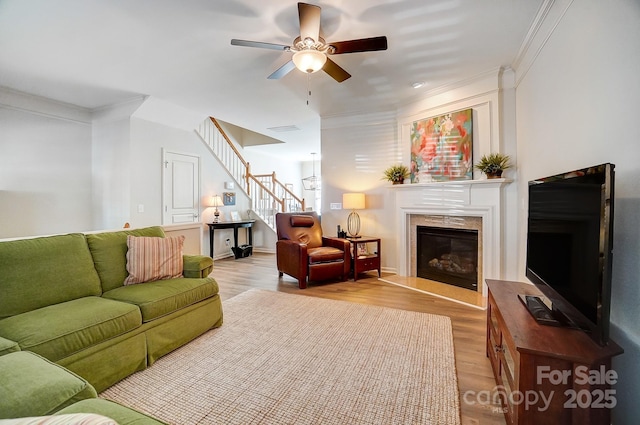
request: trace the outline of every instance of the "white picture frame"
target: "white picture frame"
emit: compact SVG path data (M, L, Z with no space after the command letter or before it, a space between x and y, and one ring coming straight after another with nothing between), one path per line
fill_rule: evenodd
M230 214L230 220L233 221L239 221L241 220L240 215L238 211L231 211Z

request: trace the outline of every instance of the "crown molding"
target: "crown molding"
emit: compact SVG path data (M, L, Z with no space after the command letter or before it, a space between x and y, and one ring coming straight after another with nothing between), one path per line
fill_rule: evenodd
M572 4L574 0L544 0L513 62L512 68L515 70L515 86L516 88L533 65L548 41L562 20L567 11Z
M58 119L84 124L90 125L92 120L92 113L90 109L67 103L54 100L4 87L0 87L0 107L29 113L46 117Z
M110 105L107 105L92 109L92 122L97 123L112 122L121 119L129 118L134 114L149 97L150 96L136 96L127 100Z

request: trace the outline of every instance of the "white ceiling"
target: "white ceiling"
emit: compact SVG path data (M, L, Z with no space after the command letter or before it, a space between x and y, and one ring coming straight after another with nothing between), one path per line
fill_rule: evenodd
M320 152L320 117L373 111L387 111L424 93L513 63L544 0L342 0L307 1L322 7L322 33L328 42L387 35L389 48L385 51L336 55L331 58L353 76L340 84L321 71L308 77L295 69L280 80L267 80L267 76L290 59L291 53L229 45L232 38L290 45L299 32L297 2L288 0L6 0L0 0L0 85L21 91L89 108L96 108L147 95L178 105L205 116L209 115L285 142L272 148L273 154L310 159L309 152ZM268 127L297 126L299 131L276 133ZM424 88L412 89L411 82L425 81ZM307 107L307 87L312 90Z

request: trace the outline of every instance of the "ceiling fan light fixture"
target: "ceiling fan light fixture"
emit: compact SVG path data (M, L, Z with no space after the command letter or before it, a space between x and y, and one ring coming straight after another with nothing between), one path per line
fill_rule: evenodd
M320 70L324 65L327 59L327 57L324 53L317 50L310 49L306 49L297 52L293 54L292 60L298 70L307 73L314 73Z
M295 37L291 45L252 41L247 40L231 39L231 45L238 46L253 47L293 53L292 60L288 61L266 78L270 80L279 79L291 72L295 68L305 73L310 74L322 70L337 82L341 83L350 78L350 74L339 65L329 58L330 55L387 50L388 45L386 36L381 36L339 41L329 43L321 36L323 32L321 26L321 10L319 6L298 1L298 15L300 35Z

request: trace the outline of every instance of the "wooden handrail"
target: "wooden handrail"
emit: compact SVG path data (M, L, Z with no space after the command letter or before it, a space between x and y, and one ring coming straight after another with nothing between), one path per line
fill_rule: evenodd
M227 142L238 158L247 169L249 167L249 163L245 160L232 142L214 117L210 117L211 120L216 127Z

